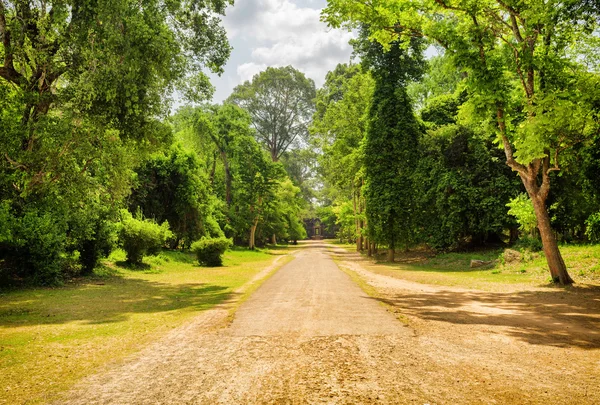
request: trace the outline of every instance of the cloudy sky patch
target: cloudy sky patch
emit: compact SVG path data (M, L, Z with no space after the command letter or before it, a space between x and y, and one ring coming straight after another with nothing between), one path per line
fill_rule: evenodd
M327 5L325 0L300 1L286 0L237 0L235 6L227 8L227 13L223 20L230 42L234 49L221 77L213 76L212 81L216 88L213 102L220 102L229 96L234 87L270 66L281 66L292 65L314 80L318 87L323 84L326 73L340 63L349 61L352 49L348 42L354 35L342 30L332 30L319 20L321 9Z

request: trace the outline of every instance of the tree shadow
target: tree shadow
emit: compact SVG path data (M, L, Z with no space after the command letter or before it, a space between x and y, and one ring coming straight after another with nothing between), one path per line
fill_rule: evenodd
M501 326L495 332L502 333L532 344L560 347L577 347L585 349L600 349L600 287L596 286L572 288L568 291L557 289L553 291L527 291L508 293L498 293L477 291L463 292L449 290L409 292L390 295L376 299L394 307L400 308L403 314L414 316L424 320L444 322L454 324Z
M201 283L191 283L175 285L132 278L113 277L100 283L89 282L70 287L55 289L36 289L6 296L0 304L0 327L7 328L48 324L62 324L70 322L81 322L89 324L101 324L122 322L127 320L133 315L139 313L156 313L181 310L197 311L210 308L235 295L228 287Z

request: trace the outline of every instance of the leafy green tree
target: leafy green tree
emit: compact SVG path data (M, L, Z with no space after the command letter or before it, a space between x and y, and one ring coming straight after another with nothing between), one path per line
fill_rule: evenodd
M291 66L277 68L270 67L253 77L252 82L248 81L236 87L228 100L245 109L251 116L256 138L268 151L273 161L278 161L284 152L296 145L306 138L308 134L308 126L314 110L315 86L313 81Z
M182 244L187 247L194 241L203 236L218 236L222 233L213 216L214 202L206 175L202 170L200 163L195 154L184 150L182 146L177 144L172 146L166 154L161 153L152 157L136 170L137 176L129 201L129 207L132 212L141 211L145 217L151 218L160 223L167 221L175 237L170 245L175 248Z
M199 137L208 137L216 147L223 166L225 178L225 199L227 206L230 206L232 198L232 179L229 158L232 152L230 145L236 137L251 135L250 120L249 114L237 106L230 104L224 104L221 106L209 106L203 109L198 110L195 122L195 128ZM214 164L211 173L211 178L214 177Z
M331 0L324 12L324 19L335 28L344 25L355 27L360 24L369 24L372 37L389 48L390 43L399 39L406 43L414 36L424 36L434 41L451 53L454 64L465 71L472 110L494 127L505 153L507 163L520 177L534 205L545 254L553 281L563 284L572 283L551 228L546 202L549 194L552 176L568 161L568 154L574 144L589 141L597 129L597 117L590 113L600 96L599 75L588 70L579 62L588 56L580 47L567 45L588 41L598 26L599 9L576 0L534 0L514 1L488 0L475 2L464 0L399 0L371 3L364 3L347 0Z
M282 154L281 161L285 169L295 186L299 187L305 201L310 202L316 197L315 189L317 188L316 179L317 161L318 155L314 148L308 147L306 148L290 150Z
M235 236L241 238L245 232L248 236L247 239L249 248L253 250L256 246L256 236L259 225L263 223L267 212L272 208L276 201L276 195L280 181L286 177L285 171L280 163L273 162L257 142L251 136L242 136L234 139L231 145L233 152L231 159L231 165L233 190L232 209L230 213L231 227Z
M376 43L371 43L365 38L359 49L363 56L363 62L372 68L372 73L375 79L375 89L369 115L369 125L366 133L364 150L366 215L370 240L388 245L388 260L393 262L395 249L400 246L407 247L414 241L413 217L415 213L413 199L414 188L412 178L416 163L415 145L419 142L420 128L413 111L411 102L406 90L407 83L411 80L419 77L422 67L422 52L423 42L419 40L412 41L409 50L403 49L398 42L393 44L388 52L384 52L383 47Z
M502 163L502 152L493 146L490 138L465 126L450 124L428 131L419 141L419 159L413 177L416 189L414 199L416 207L415 219L420 240L437 249L452 249L478 245L488 242L500 242L503 231L512 226L512 219L507 215L506 204L518 193L519 181L507 166Z

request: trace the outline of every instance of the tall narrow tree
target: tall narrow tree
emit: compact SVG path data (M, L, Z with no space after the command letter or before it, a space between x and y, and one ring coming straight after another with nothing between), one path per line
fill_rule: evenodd
M412 240L413 194L412 176L416 160L415 147L419 140L419 128L406 89L409 79L418 77L422 70L422 41L413 40L408 51L403 49L399 43L393 43L389 51L385 52L380 44L368 42L364 30L357 48L362 54L364 63L371 67L375 81L375 88L369 116L369 124L366 134L364 155L366 188L365 192L366 208L366 215L369 226L369 236L373 241L388 245L388 261L393 262L395 249L400 246L407 246Z

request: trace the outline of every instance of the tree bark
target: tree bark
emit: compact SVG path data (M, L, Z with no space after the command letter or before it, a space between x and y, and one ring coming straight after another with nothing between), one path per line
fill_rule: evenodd
M498 106L497 113L498 126L502 137L503 145L506 157L506 164L518 173L532 201L537 221L544 252L551 275L553 281L564 285L568 285L574 282L569 275L566 266L559 250L557 242L552 230L550 220L546 206L546 202L550 189L550 178L549 173L553 170L557 170L559 167L550 167L549 151L547 151L547 156L542 159L536 159L528 165L525 165L517 162L514 157L512 147L506 133L506 128L504 110L502 106ZM538 184L538 177L541 172L542 180L541 185Z
M390 262L394 262L395 256L395 251L394 247L390 246L387 251L387 261Z
M255 236L256 230L258 223L259 218L256 216L250 229L249 245L249 249L254 250L255 248Z
M356 192L354 192L353 195L353 209L355 221L355 227L356 233L355 237L356 237L355 241L356 245L356 251L358 252L360 251L360 247L359 243L361 243L360 239L359 238L360 233L359 224L357 203L357 199Z
M275 232L272 236L272 243L273 245L277 245L277 240Z
M563 285L568 285L574 282L568 273L567 269L558 247L557 241L552 230L549 216L546 208L545 201L538 197L531 196L538 223L538 227L542 241L543 249L550 271L552 279L555 283L557 282Z

